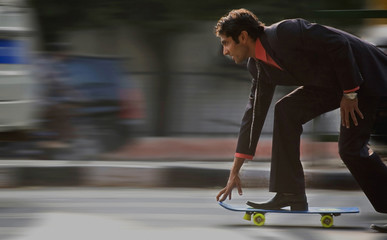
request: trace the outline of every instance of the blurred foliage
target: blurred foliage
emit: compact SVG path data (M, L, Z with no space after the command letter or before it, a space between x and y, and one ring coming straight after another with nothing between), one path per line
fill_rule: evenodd
M285 0L199 0L194 1L170 0L69 0L63 1L41 0L29 0L28 2L37 12L38 18L46 40L54 40L56 32L72 29L78 29L94 27L105 27L114 26L122 24L134 24L144 28L143 31L190 31L189 21L209 20L214 22L231 9L244 7L249 9L256 13L264 22L271 23L286 18L299 17L312 18L313 21L316 17L312 14L315 10L328 9L362 9L364 0L314 0L316 1L302 0L293 1ZM339 24L351 24L353 19L345 20L341 19Z

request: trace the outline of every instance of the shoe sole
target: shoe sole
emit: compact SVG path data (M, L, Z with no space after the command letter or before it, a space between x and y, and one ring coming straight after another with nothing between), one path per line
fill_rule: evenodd
M285 205L281 207L273 208L271 208L259 207L260 204L258 204L248 201L246 204L251 207L258 209L269 210L279 210L285 207L286 207L290 206L290 210L293 211L308 211L308 203L297 203Z

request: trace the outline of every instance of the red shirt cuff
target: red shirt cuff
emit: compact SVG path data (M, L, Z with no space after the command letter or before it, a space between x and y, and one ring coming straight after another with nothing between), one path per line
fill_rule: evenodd
M252 160L254 156L252 155L237 153L235 153L235 157L247 159Z
M359 85L358 87L354 88L355 89L346 90L342 91L345 93L349 93L354 92L360 89Z

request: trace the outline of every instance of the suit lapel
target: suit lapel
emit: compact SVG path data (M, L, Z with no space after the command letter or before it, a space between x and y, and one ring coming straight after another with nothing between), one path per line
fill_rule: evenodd
M266 51L275 62L280 66L282 70L280 70L274 67L269 67L263 63L262 67L266 72L269 71L268 75L269 75L272 80L278 84L283 85L289 85L289 83L293 83L297 82L294 77L287 69L282 62L278 57L273 49L278 51L281 47L278 40L277 35L277 27L278 23L277 23L265 28L264 33L260 37L262 45Z
M273 50L273 48L276 49L279 47L278 40L276 32L276 29L278 24L274 24L269 27L265 27L264 34L261 35L260 38L262 45L270 56L282 69L286 71L286 69L284 67L282 62L278 58Z

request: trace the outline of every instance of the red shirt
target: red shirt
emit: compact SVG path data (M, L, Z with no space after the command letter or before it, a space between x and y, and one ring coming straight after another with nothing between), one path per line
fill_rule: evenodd
M257 38L256 43L255 53L255 57L260 60L277 68L282 70L280 66L268 55L266 51L263 47L259 38Z

